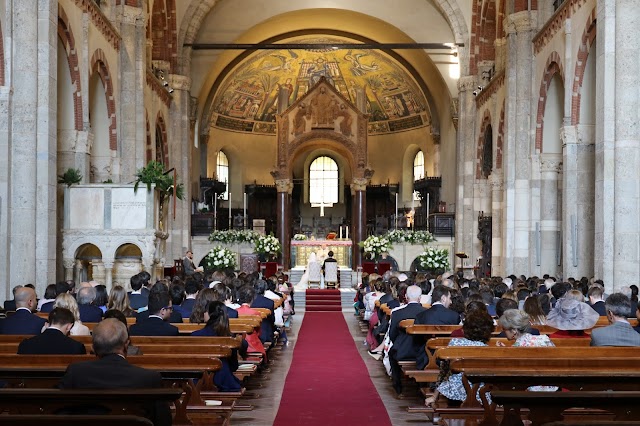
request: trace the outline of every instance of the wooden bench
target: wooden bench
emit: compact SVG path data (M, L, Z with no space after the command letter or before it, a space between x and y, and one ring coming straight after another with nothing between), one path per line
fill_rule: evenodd
M154 426L150 420L144 417L128 415L112 415L108 416L100 415L51 415L47 414L27 415L12 415L4 414L0 416L0 425L4 426L27 425L66 426L84 426L88 425L95 426L113 426L114 424L120 426Z
M194 385L194 380L201 381L221 368L222 364L218 358L210 357L197 357L144 355L142 356L131 356L127 358L130 363L150 370L158 371L164 380L170 384L179 386L184 391L184 397L175 403L174 425L192 425L191 417L198 416L208 416L217 417L226 425L236 402L223 401L220 406L207 406L200 393L200 386ZM93 360L95 356L45 355L12 355L0 354L0 380L5 380L13 387L50 387L58 382L64 374L68 365L74 362Z

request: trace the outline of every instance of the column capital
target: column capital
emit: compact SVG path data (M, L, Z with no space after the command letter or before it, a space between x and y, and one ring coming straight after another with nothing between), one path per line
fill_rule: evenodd
M174 74L169 74L169 83L173 89L178 90L183 90L187 91L190 90L192 82L190 77L182 75Z
M540 170L542 173L549 172L554 172L559 173L562 169L562 156L558 154L542 154L539 159L540 163Z
M469 75L467 76L461 76L459 79L457 84L459 92L474 91L477 85L477 77L473 75Z
M63 267L67 269L73 269L76 263L76 260L74 259L65 258L67 259L63 259Z
M505 21L505 32L510 35L530 31L534 31L537 27L537 13L531 11L525 10L508 15Z
M105 269L112 269L114 265L114 260L103 260L103 262L102 262Z
M431 133L431 135L434 145L439 146L441 141L441 135L438 133Z
M287 193L291 194L293 189L293 184L291 180L292 179L275 179L276 188L277 192L282 193L286 192Z
M370 181L370 178L362 177L354 177L352 182L350 186L352 191L366 191L366 188Z
M488 179L489 183L491 186L493 190L501 190L503 187L503 175L502 170L493 170Z

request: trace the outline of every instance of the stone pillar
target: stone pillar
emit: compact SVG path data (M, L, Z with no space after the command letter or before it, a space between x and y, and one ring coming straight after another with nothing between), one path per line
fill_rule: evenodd
M560 238L561 218L560 213L559 174L562 169L562 159L560 154L542 154L540 157L540 170L541 174L540 191L540 266L536 272L540 277L544 274L548 274L552 276L557 276L560 271L558 267L558 259L560 247Z
M506 273L511 273L529 275L532 265L531 244L532 240L531 223L531 149L534 124L531 119L533 107L537 104L537 97L532 96L533 67L532 62L531 43L537 27L535 12L523 11L512 14L507 17L507 56L505 73L506 83L505 116L505 141L503 154L504 174L504 218L505 228L503 233L504 253L508 253L504 266Z
M475 145L476 138L474 129L476 112L475 98L472 93L477 85L477 78L473 76L464 76L458 80L459 116L456 148L458 161L457 166L457 175L458 179L457 186L456 215L456 252L467 252L473 258L473 247L477 244L476 232L476 217L474 213L474 184L475 180L474 167L476 150Z
M489 183L491 186L491 198L492 234L492 247L491 274L495 275L506 276L502 259L506 255L503 251L502 230L502 224L503 220L502 216L503 208L503 175L501 170L494 170L489 177Z
M119 66L120 80L120 90L119 97L121 101L119 109L120 115L118 119L120 138L120 178L122 182L128 182L135 179L136 170L144 166L145 162L146 130L144 124L146 119L145 114L144 89L146 85L146 42L145 25L146 21L142 7L124 6L118 9L116 25L122 38L119 51L120 57Z
M432 139L434 144L433 161L433 176L437 177L441 176L440 167L440 156L441 150L440 141L441 139L439 134L431 134Z
M352 243L352 268L355 269L362 264L362 259L359 244L367 238L366 217L366 189L370 179L364 178L353 178L353 181L350 186L353 197L352 202L352 226L353 230Z
M83 264L82 260L77 260L76 258L75 263L74 279L76 283L76 287L79 288L79 285L83 280L82 272L84 267Z
M293 184L290 179L276 179L277 199L276 203L277 215L277 237L280 241L282 245L282 263L284 270L288 270L290 266L290 248L291 234L290 212L291 208L290 204L291 198L291 192L293 188Z
M113 279L113 273L114 261L104 261L103 263L105 272L104 284L108 290L106 291L110 291L112 287Z
M170 152L169 157L170 167L175 167L179 181L184 184L184 201L177 200L175 221L173 217L173 200L171 200L167 211L167 218L170 218L169 237L166 254L157 253L155 257L164 257L170 259L180 258L190 245L191 199L191 166L193 142L190 138L189 118L190 110L190 93L191 79L185 76L170 74L169 83L174 90L173 99L169 113L168 140L171 141L169 148Z
M56 115L57 103L55 95L57 83L57 1L46 0L35 3L14 0L7 2L6 9L12 16L8 28L4 28L7 67L11 72L9 84L13 89L8 106L9 110L10 134L8 179L10 183L7 204L8 245L5 245L8 261L6 265L7 277L6 282L14 284L34 283L40 295L47 284L55 280L56 226Z
M595 125L578 125L576 126L564 126L561 130L561 137L563 141L563 188L562 207L563 277L594 277L594 192L595 188L594 163L594 137Z
M73 259L64 259L63 261L64 273L64 280L66 281L70 280L74 280L74 270L75 260ZM76 286L80 283L76 282Z

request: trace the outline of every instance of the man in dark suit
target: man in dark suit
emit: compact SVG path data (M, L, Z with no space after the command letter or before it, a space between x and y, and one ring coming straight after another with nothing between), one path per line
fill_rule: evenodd
M191 315L199 289L198 283L192 279L187 279L185 283L185 289L186 297L181 305L183 317L187 318Z
M86 354L85 346L80 342L68 337L70 331L74 324L75 320L73 313L67 309L58 307L53 309L49 314L48 319L49 327L43 332L31 338L23 340L18 347L18 354L69 355L79 355Z
M416 316L415 324L442 325L456 325L460 323L460 317L458 313L448 308L450 307L451 301L451 293L449 288L441 285L435 287L432 293L432 306L420 314Z
M19 288L23 287L22 285L18 285L13 287L12 291L14 299L12 300L6 300L4 303L4 309L7 311L15 311L16 309L16 303L15 298L16 292Z
M130 334L133 336L175 336L179 335L179 329L166 321L170 316L172 311L171 300L168 292L150 292L148 310L149 314L148 318L140 319L135 324L130 327Z
M32 313L35 309L37 305L37 300L35 291L28 287L20 287L15 291L16 312L5 319L0 320L0 334L23 335L31 335L40 334L46 322L45 320Z
M262 320L260 340L264 343L267 342L272 342L275 325L274 302L263 295L267 289L267 285L265 281L260 279L254 283L255 297L250 306L252 308L265 308L270 310L272 313Z
M590 306L601 316L606 316L607 314L605 306L605 302L603 300L603 290L598 286L592 286L588 291L587 295L589 298Z
M633 328L627 320L627 316L631 308L631 303L629 297L621 293L612 293L606 300L605 304L607 317L611 325L604 327L593 328L591 332L591 346L640 346L640 335Z
M389 338L393 344L389 352L389 358L391 367L393 386L396 392L401 399L402 395L402 372L398 361L409 360L415 360L420 349L424 350L424 342L419 338L406 334L404 330L399 328L399 323L406 319L414 319L426 309L420 304L420 299L422 291L419 286L413 285L408 287L406 293L407 305L392 311L391 316L391 321L389 327Z
M186 254L182 261L183 270L183 274L185 277L189 277L193 276L196 272L202 272L205 270L201 267L196 267L193 261L193 254L190 249Z
M63 389L102 389L125 388L162 388L162 379L159 373L151 371L129 364L126 359L127 351L128 333L125 325L115 318L107 318L94 327L92 336L94 353L98 356L97 360L70 364L67 369L60 383ZM148 407L149 417L156 426L171 425L171 415L168 404L164 402Z
M324 260L322 268L323 273L325 270L325 265L328 263L335 263L338 261L332 256L334 256L334 252L333 251L329 251L327 254L328 257Z
M147 306L148 302L148 291L144 291L143 286L143 278L140 274L136 274L130 278L130 283L132 291L128 293L131 308L136 311L142 308Z
M80 320L83 322L101 322L103 311L98 307L92 304L96 297L96 290L92 287L83 287L78 291L77 296L78 308L80 315Z

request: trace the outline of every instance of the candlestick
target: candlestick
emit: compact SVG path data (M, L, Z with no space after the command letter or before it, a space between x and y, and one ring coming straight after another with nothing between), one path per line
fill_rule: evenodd
M341 225L339 228L339 238L342 239L343 235L343 229Z
M395 196L395 224L394 229L397 230L398 218L398 193L396 193Z
M349 228L350 227L346 226L346 237L344 238L349 239Z
M215 193L214 196L214 230L217 230L217 193Z
M229 230L233 229L232 228L232 222L231 203L231 194L232 193L228 192L228 207L229 225Z
M246 229L247 227L247 196L246 191L243 195L243 206L244 210L243 215L243 228Z

